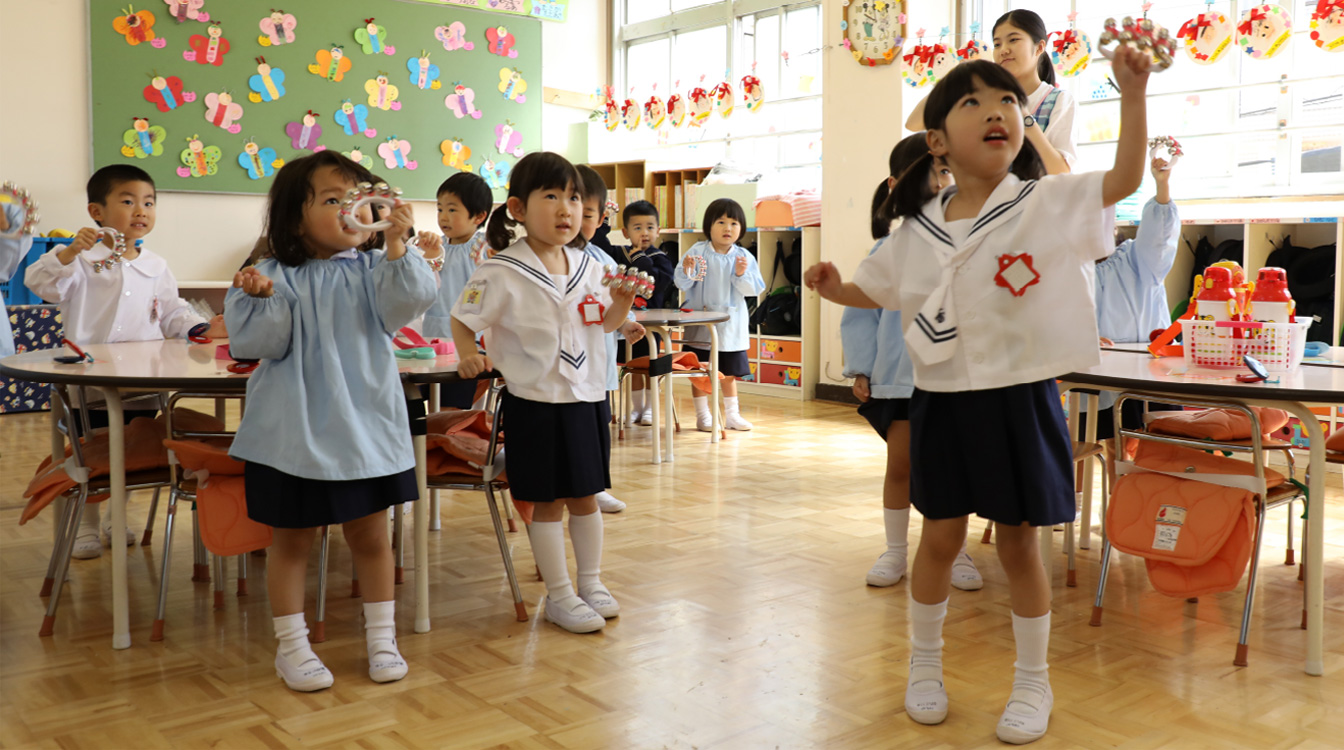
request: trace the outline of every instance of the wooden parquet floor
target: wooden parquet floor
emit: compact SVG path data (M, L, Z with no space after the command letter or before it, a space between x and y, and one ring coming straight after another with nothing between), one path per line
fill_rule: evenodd
M987 581L980 592L953 592L945 631L950 717L937 728L911 723L902 710L907 656L906 587L868 588L863 577L883 545L880 499L884 446L849 407L747 397L744 411L757 429L712 447L702 433L681 433L675 464L650 465L646 427L613 452L614 492L631 507L607 519L603 578L622 603L622 615L598 635L572 636L537 616L545 588L535 578L525 533L509 535L533 619L516 623L486 511L478 495L444 494L442 531L430 534L434 631L416 635L412 628L413 571L399 590L398 632L411 674L398 684L374 685L367 677L358 599L349 599L350 556L338 536L334 539L327 642L315 647L336 675L335 688L311 695L289 692L273 672L274 644L264 585L265 560L253 558L250 597L227 596L224 610L213 610L210 584L191 582L190 516L179 515L165 641L149 643L162 542L162 513L153 546L130 550L132 649L110 650L109 560L74 561L53 638L37 637L44 604L37 594L50 549L51 513L19 528L22 489L48 443L45 415L0 416L0 747L87 748L759 748L995 748L994 726L1009 691L1014 654L1005 577L973 522L971 550ZM1118 557L1113 567L1104 627L1088 627L1100 544L1079 553L1079 588L1064 588L1063 555L1057 556L1050 663L1056 701L1050 731L1038 748L1344 748L1344 506L1335 474L1327 519L1325 676L1306 676L1297 571L1283 565L1284 510L1272 513L1253 621L1249 668L1232 667L1244 589L1191 604L1154 593L1137 558ZM129 517L143 525L149 498L135 496ZM315 576L310 575L308 617L314 617Z

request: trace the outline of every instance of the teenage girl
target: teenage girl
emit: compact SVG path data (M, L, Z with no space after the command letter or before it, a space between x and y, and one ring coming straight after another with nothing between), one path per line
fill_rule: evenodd
M262 360L247 384L247 406L230 453L245 464L245 483L249 518L275 528L268 559L268 591L279 648L275 662L277 673L293 691L313 691L331 686L334 677L309 646L303 611L306 569L317 527L341 523L362 585L369 676L377 683L404 678L408 668L395 639L393 564L386 523L386 508L418 498L413 449L391 336L430 307L436 296L436 276L419 252L408 252L403 239L414 218L409 204L400 203L391 211L385 251L381 234L349 229L341 220L340 205L347 191L359 183L380 181L363 166L328 150L290 162L278 172L270 191L266 226L271 254L237 273L224 309L233 356ZM363 208L363 223L371 222L371 211Z
M1114 251L1110 207L1139 188L1146 162L1146 86L1152 60L1131 47L1121 46L1112 65L1121 93L1121 126L1112 170L1046 178L1039 156L1024 135L1025 92L1004 67L976 60L956 67L930 94L924 116L930 154L906 172L893 189L904 220L880 250L861 264L852 283L844 283L833 263L819 263L808 270L804 281L828 299L849 306L904 310L906 344L914 359L915 389L910 406L912 501L925 518L920 546L911 573L911 655L905 709L916 722L935 725L946 718L949 702L942 675L942 633L952 566L964 541L971 512L996 522L997 552L1009 580L1017 656L1011 693L996 730L1000 740L1021 745L1045 734L1053 701L1047 667L1051 592L1040 560L1035 527L1056 525L1074 518L1072 450L1054 378L1100 363L1092 290L1094 263ZM953 173L956 184L935 194L926 171L941 156ZM965 424L975 424L982 440L974 450L960 450Z
M854 378L854 394L861 401L858 411L887 443L887 465L883 490L884 523L886 534L886 549L867 574L867 585L881 587L896 585L907 572L907 540L910 512L909 485L910 467L908 407L914 381L911 361L905 346L900 312L846 308L841 318L841 334L846 363L845 376ZM900 141L889 155L889 177L879 184L874 196L872 210L872 234L877 241L871 254L878 251L899 209L888 199L898 177L929 153L925 135L922 131ZM952 586L964 590L977 590L983 587L983 578L963 546L952 571ZM928 174L931 189L936 191L952 183L952 173L941 160L935 160Z
M1040 16L1031 10L1013 10L1003 15L996 21L992 31L995 60L1012 75L1027 94L1026 110L1032 116L1024 122L1024 136L1040 157L1048 174L1059 174L1071 171L1076 161L1076 144L1073 131L1077 104L1069 92L1057 86L1054 67L1047 51L1048 31ZM908 130L923 130L925 102L920 102L905 123Z
M467 378L497 368L508 381L501 408L508 439L511 491L515 498L536 503L529 536L535 560L547 588L545 618L574 633L594 632L619 613L619 604L599 579L604 527L595 496L610 487L610 411L607 392L608 354L605 337L625 324L634 294L602 286L602 265L584 253L587 242L580 234L584 196L582 179L575 167L558 154L537 151L520 160L511 174L507 202L493 213L487 225L487 240L497 252L474 273L452 311L454 341L460 358L459 373ZM567 507L577 570L577 596L567 569L562 520ZM478 353L474 333L487 329L487 353ZM522 223L527 236L516 241L512 228Z

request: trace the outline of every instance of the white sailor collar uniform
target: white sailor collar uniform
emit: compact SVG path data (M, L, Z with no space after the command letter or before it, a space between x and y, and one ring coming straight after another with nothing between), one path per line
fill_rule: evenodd
M507 378L511 393L523 399L550 403L595 402L606 399L607 354L602 324L585 325L579 307L589 300L605 308L611 304L610 292L601 285L602 268L581 250L565 247L568 275L552 275L523 239L483 263L469 280L451 314L474 331L488 330L485 337L486 349L496 368Z
M974 220L946 222L944 209L956 186L947 188L902 225L857 270L853 281L873 300L888 309L904 309L906 345L914 358L915 385L922 390L947 392L999 388L1058 376L1100 363L1094 301L1094 262L1112 252L1113 211L1102 208L1102 172L1052 176L1025 183L1010 173L996 188Z

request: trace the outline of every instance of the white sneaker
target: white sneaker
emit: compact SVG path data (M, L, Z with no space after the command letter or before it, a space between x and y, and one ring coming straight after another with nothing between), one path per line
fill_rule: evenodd
M730 430L743 431L749 431L753 429L753 425L742 417L737 413L730 413L725 416L725 427Z
M580 591L578 595L592 610L606 619L618 617L620 609L618 603L604 585L599 584L585 591Z
M948 712L949 699L943 683L941 669L937 667L925 666L916 667L912 665L910 669L904 703L907 714L913 720L920 724L934 725L944 722Z
M103 545L110 548L111 536L111 525L109 522L102 527L102 535ZM125 542L126 546L133 546L136 541L136 533L128 526L125 530Z
M75 559L95 559L101 556L103 547L98 530L94 528L80 526L72 550L71 556Z
M369 676L375 683L385 683L397 681L405 677L408 672L408 665L399 652L395 639L387 639L380 638L366 642L369 660Z
M293 666L282 654L277 654L275 661L276 672L290 689L299 692L311 692L331 687L334 681L333 675L315 655L299 666Z
M605 626L605 619L583 600L577 597L570 597L573 603L566 607L557 604L547 596L545 600L544 611L545 619L556 624L564 629L574 633L588 633L600 630Z
M981 574L971 558L966 552L961 552L954 563L951 576L951 583L955 588L965 591L973 591L983 589L984 582Z
M1026 744L1039 739L1046 733L1053 702L1052 691L1047 687L1044 692L1033 686L1016 686L997 725L996 734L1001 741L1012 744Z
M887 587L895 585L904 577L907 571L907 555L888 550L880 556L868 573L866 579L867 585L877 587Z
M647 407L639 414L639 424L645 426L653 426L653 416L651 407Z
M596 494L596 500L600 511L604 513L618 513L624 510L628 505L611 495L609 492L603 491Z
M635 410L630 412L628 417L627 424L632 425L640 424L643 412L639 410Z
M712 417L708 414L703 415L697 415L696 425L698 430L704 432L712 432Z

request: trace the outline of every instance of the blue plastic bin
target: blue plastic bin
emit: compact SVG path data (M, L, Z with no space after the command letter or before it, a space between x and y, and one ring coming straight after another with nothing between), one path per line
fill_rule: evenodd
M11 279L7 282L0 284L0 293L3 294L6 306L27 305L39 305L44 304L44 300L31 292L24 283L26 268L52 248L58 245L65 245L71 243L74 238L44 237L34 237L32 245L27 255L21 259Z

